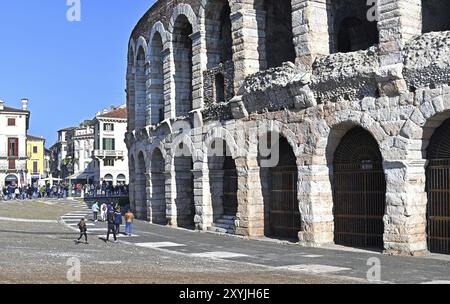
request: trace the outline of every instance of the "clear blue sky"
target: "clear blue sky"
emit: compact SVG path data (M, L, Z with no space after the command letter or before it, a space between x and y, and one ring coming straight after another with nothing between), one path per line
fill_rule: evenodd
M125 83L127 44L133 27L155 0L81 0L81 22L68 22L66 18L68 7L65 0L0 0L0 97L8 106L21 107L21 97L29 97L31 116L29 134L47 137L46 147L51 146L56 139L56 130L76 124L82 120L92 118L96 112L113 104L119 105L125 103Z

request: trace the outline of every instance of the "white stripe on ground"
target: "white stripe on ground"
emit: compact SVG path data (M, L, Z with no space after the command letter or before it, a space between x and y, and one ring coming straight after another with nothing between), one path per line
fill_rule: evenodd
M195 253L190 255L195 257L210 258L220 258L218 259L228 258L245 257L249 255L244 254L229 252L215 251L217 252L213 252Z
M303 272L307 272L319 274L324 274L338 272L344 271L351 270L350 268L338 267L326 265L303 264L302 264L298 265L291 265L287 266L277 267L277 269L284 270Z
M140 247L151 248L157 248L172 247L176 247L185 246L184 244L180 244L171 242L149 242L145 243L139 243L133 244Z
M58 223L58 221L56 220L48 220L30 219L12 218L4 217L0 217L0 221L6 221L19 222L36 223Z
M122 234L116 235L117 238L126 238L135 237L139 237L139 235L135 235L133 234L130 236ZM99 235L99 238L102 239L106 239L107 237L107 235ZM112 233L110 233L110 239L114 237Z

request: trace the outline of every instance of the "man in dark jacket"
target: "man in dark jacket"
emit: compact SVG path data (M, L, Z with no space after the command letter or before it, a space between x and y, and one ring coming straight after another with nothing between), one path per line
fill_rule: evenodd
M114 210L108 210L107 215L107 226L108 224L107 232L107 236L106 240L108 243L109 239L110 232L112 232L114 237L114 242L117 242L117 239L115 225L115 217Z

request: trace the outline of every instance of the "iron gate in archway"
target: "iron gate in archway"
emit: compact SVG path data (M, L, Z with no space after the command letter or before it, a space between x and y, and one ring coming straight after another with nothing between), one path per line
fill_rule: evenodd
M427 205L427 238L428 248L430 252L448 254L450 253L450 119L448 119L436 130L431 139L427 152L428 165L426 171L426 187L428 200Z
M298 238L298 232L300 231L301 219L297 195L297 185L298 175L296 167L288 166L281 166L271 169L271 194L269 219L270 233L274 236L292 239Z
M333 194L335 229L335 243L341 245L362 248L383 248L384 223L386 186L385 176L382 165L382 158L377 143L370 133L359 127L351 130L344 137L335 153Z

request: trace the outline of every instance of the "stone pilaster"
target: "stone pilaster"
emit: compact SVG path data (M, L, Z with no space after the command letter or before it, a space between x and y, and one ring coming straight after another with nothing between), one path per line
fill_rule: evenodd
M294 44L297 57L296 62L308 69L312 69L312 64L316 57L329 54L330 50L329 17L329 10L331 6L328 0L292 0L292 14L293 28Z
M236 234L251 237L259 237L264 236L264 201L262 193L260 178L260 172L257 159L255 158L245 158L241 157L235 159L238 177L238 191L237 195L238 199L238 208L236 226Z
M384 161L384 167L387 185L386 200L386 213L384 219L385 230L384 239L385 253L397 255L422 255L427 252L426 235L426 213L427 195L425 191L425 161L412 161L404 160L402 161Z
M421 34L421 0L378 0L378 5L379 19L378 24L379 34L380 62L381 68L377 76L379 84L379 91L382 96L395 96L408 90L402 74L403 64L403 56L402 51L405 43L413 37Z
M330 182L329 169L325 164L314 165L310 165L302 160L298 160L298 195L299 205L302 221L301 230L299 234L299 241L301 245L317 247L326 244L334 243L333 203L331 183Z
M203 108L203 71L202 67L204 66L203 62L207 61L206 54L202 48L204 47L204 43L202 43L202 39L203 41L206 33L199 31L194 33L190 37L192 41L192 93L193 101L192 109L194 110Z
M264 33L262 27L265 23L265 19L263 13L263 7L255 7L258 1L250 0L243 0L241 1L235 1L231 7L232 36L233 38L233 58L235 75L234 82L235 94L238 94L240 88L245 77L251 74L255 73L264 68L261 64L262 58L259 57L265 53L264 48Z
M175 193L175 173L173 167L171 166L169 170L166 170L165 175L165 182L166 180L165 187L166 211L167 223L168 225L173 227L177 227L177 211L175 201L176 194Z

